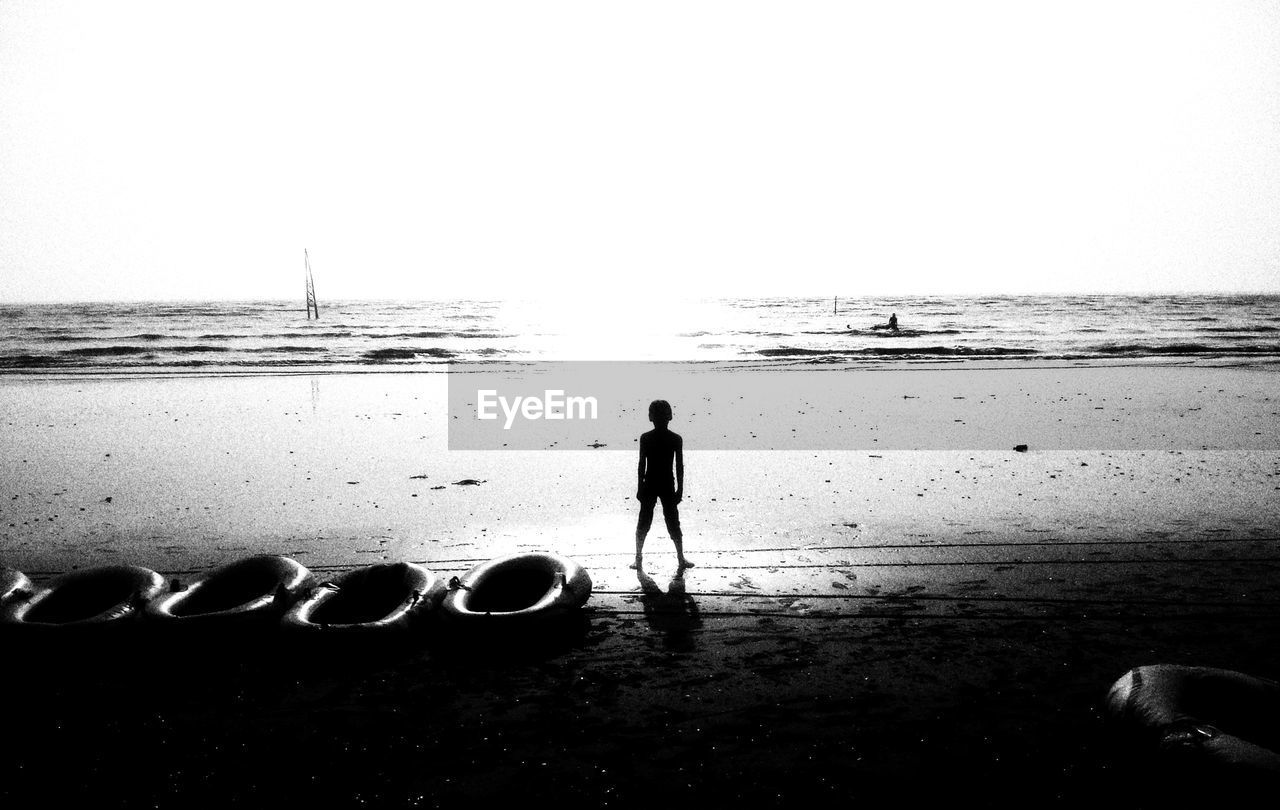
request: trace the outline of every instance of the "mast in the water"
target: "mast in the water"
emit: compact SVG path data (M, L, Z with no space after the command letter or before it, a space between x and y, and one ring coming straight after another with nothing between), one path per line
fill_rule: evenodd
M315 294L313 277L309 262L309 255L304 247L304 261L306 276L306 295L307 317L310 321L313 311L315 319L319 319L319 312Z

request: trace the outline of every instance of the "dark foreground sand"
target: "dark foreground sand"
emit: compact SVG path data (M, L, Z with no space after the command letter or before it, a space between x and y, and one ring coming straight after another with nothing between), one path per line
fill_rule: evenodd
M1183 427L1210 390L1241 399L1255 426L1277 415L1276 378L1265 370L1160 368L1166 408L1148 409L1134 431L1166 438L1139 451L1091 447L1031 452L943 450L868 452L691 453L685 520L694 567L673 588L674 554L659 524L650 537L649 589L629 569L634 463L630 452L448 453L443 449L438 382L427 375L2 381L0 561L40 578L78 565L134 561L175 577L260 550L290 554L321 574L381 559L420 560L446 576L516 548L550 548L576 557L596 580L580 635L554 648L493 656L455 639L435 638L392 655L225 645L195 651L148 643L127 651L80 646L57 661L4 657L6 713L0 792L7 800L67 798L94 806L262 806L313 800L345 806L445 806L468 800L545 801L556 806L798 806L814 801L966 802L984 806L1153 806L1166 801L1099 711L1108 686L1131 666L1161 662L1218 666L1274 677L1280 674L1274 641L1280 628L1280 455L1270 434L1245 451L1232 423L1203 426L1193 445ZM1062 369L1083 395L1060 407L1093 411L1110 378Z

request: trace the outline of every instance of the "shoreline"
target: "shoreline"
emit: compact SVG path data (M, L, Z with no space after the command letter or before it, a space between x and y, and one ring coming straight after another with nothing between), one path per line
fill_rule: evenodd
M1110 357L1065 358L1031 355L944 359L940 358L898 359L883 357L861 360L791 357L774 358L754 356L723 359L688 359L684 360L628 359L607 362L622 364L670 365L681 367L716 366L805 371L868 371L1054 370L1069 368L1211 368L1280 369L1280 356L1263 354L1223 355L1165 355ZM401 374L445 374L455 365L476 368L547 364L602 363L596 359L536 359L501 358L491 359L436 360L403 364L346 362L323 365L281 365L206 367L188 366L123 368L118 366L62 368L0 368L0 380L155 379L185 378L267 377Z

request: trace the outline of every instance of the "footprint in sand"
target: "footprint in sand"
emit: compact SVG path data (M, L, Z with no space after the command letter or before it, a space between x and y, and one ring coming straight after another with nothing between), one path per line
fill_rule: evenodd
M760 590L759 586L755 585L747 576L741 575L738 580L739 581L729 583L729 586L738 589L747 589Z
M482 480L470 479L463 479L452 484L460 486L477 486L486 482Z

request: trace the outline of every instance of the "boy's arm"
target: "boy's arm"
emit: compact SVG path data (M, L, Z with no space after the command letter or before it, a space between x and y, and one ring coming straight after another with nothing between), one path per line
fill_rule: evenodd
M684 471L683 458L683 443L682 438L677 438L675 450L676 481L677 485L676 490L676 500L678 503L682 499Z
M639 459L637 471L637 492L636 497L640 500L645 468L646 446L646 438L642 435L640 440Z

